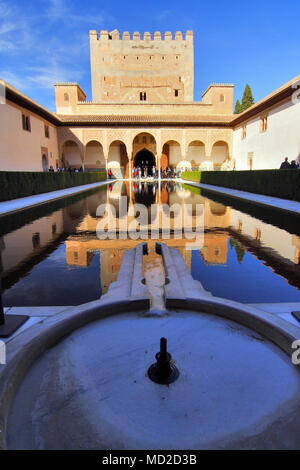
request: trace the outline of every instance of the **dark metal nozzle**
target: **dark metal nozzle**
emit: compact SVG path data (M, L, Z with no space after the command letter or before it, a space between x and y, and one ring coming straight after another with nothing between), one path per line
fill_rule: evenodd
M179 376L179 372L173 362L171 354L167 352L167 338L161 338L160 343L160 351L155 355L157 362L152 364L148 370L148 375L151 380L159 384L163 384L167 385L175 381Z

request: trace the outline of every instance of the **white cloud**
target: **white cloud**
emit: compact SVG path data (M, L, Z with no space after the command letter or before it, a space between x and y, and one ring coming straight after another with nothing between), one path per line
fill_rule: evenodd
M0 24L0 35L2 35L13 31L16 30L16 25L14 23L10 22L2 22L4 23Z
M26 85L26 78L24 81L24 78L21 73L20 75L15 73L8 70L3 70L5 71L1 71L1 78L8 83L14 87L20 90L25 90L29 87L27 86Z
M94 15L90 15L85 14L79 15L74 14L73 10L69 8L64 0L46 0L47 6L47 17L53 20L57 21L57 20L76 23L86 23L95 25L96 24L100 26L104 24L104 17L107 22L108 20L108 16L100 13Z
M62 66L53 61L53 62L43 66L38 66L28 67L26 69L29 73L27 77L28 82L35 83L38 87L43 88L53 89L54 83L59 82L63 82L74 81L74 76L78 81L84 74L82 70Z
M0 18L4 18L10 15L11 13L11 9L7 4L2 1L0 1Z
M80 9L72 8L72 2L68 3L63 0L42 0L37 7L33 2L29 2L28 6L24 8L25 4L0 0L0 74L6 82L37 100L42 96L46 107L56 109L53 102L54 90L53 86L55 82L76 81L83 83L89 72L89 29L108 29L104 24L104 20L111 24L113 20L111 15L98 10L94 16L89 8L88 14L82 14Z
M0 53L3 52L7 52L12 51L16 49L16 46L14 42L13 41L3 40L0 37Z
M171 10L161 10L156 16L156 20L161 21L163 20L171 17L174 16L175 12Z

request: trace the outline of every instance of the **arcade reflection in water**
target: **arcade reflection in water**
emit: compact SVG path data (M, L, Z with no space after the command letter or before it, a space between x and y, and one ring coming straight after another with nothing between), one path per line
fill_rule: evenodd
M119 217L119 196L127 196L128 207L134 203L144 204L149 210L149 222L151 205L156 204L203 204L204 210L204 245L197 253L185 248L188 242L185 238L164 240L168 245L179 249L194 277L199 277L205 288L215 293L214 276L206 276L208 267L211 273L217 273L216 267L227 267L221 277L216 278L215 284L226 284L226 293L229 298L236 297L236 291L227 286L230 273L237 269L239 277L243 278L253 263L257 263L256 268L264 268L265 283L269 284L270 274L275 286L279 282L283 301L300 299L299 290L300 285L299 276L300 246L299 237L284 230L233 208L222 204L194 192L192 188L187 188L170 181L162 184L118 182L108 186L107 191L99 190L91 195L81 195L82 198L50 213L46 216L36 218L14 230L13 217L10 221L11 230L0 237L0 244L2 271L2 282L5 305L73 305L98 298L106 292L111 282L116 280L125 250L132 248L142 240L121 239L113 240L99 240L96 235L96 229L99 219L95 214L100 204L111 203ZM148 263L155 259L155 240L148 240L150 251ZM205 285L205 280L212 277L211 285ZM163 227L164 219L162 215L158 226ZM199 273L199 262L205 271ZM259 298L256 302L273 300ZM241 286L245 291L249 286Z

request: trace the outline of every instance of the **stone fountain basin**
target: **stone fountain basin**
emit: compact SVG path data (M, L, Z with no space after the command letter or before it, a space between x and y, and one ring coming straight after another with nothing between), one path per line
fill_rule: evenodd
M286 342L292 330L295 336L300 330L281 320L280 327L267 318L263 336L247 326L247 311L241 306L244 325L212 313L177 309L161 315L148 315L143 310L115 313L108 314L85 325L81 308L81 324L73 325L63 339L61 332L57 339L48 340L48 349L40 347L33 360L27 360L28 367L10 401L7 397L6 446L10 449L231 449L298 449L300 445L300 374L291 361L289 355L268 339L278 337L277 343ZM147 376L147 371L159 349L159 340L163 335L168 339L168 350L172 355L180 372L178 380L169 386L154 384ZM254 308L249 313L249 325L253 325ZM238 310L238 304L227 301ZM57 323L67 321L60 316ZM25 355L32 351L27 348Z

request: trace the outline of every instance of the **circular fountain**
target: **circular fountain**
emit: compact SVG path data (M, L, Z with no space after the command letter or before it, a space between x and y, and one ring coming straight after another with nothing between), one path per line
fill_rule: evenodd
M213 297L184 272L176 251L160 245L158 252L162 255L167 281L164 288L166 309L149 309L146 280L141 278L141 258L147 252L142 245L127 253L122 264L118 280L101 300L70 309L37 324L15 337L8 345L8 363L0 377L0 443L2 448L15 449L279 449L298 449L300 428L300 376L298 368L291 362L292 342L300 336L300 328L288 322L248 306ZM131 285L124 271L124 265L132 274ZM135 275L141 280L137 290ZM134 269L129 269L130 259Z

